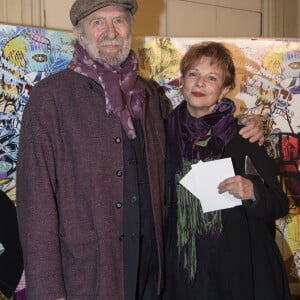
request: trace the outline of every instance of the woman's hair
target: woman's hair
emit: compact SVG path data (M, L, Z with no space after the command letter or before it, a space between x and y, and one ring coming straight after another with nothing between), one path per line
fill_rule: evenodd
M223 86L225 87L229 86L232 90L235 86L235 69L231 53L222 43L214 42L203 42L203 43L192 45L185 54L182 59L180 65L180 70L183 77L187 74L187 72L195 66L203 56L211 58L211 64L215 64L219 65L222 69L224 73L224 79Z

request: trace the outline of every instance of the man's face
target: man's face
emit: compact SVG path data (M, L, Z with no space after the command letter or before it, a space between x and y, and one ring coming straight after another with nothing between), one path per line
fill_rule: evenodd
M131 49L132 35L132 27L133 19L129 12L125 8L118 6L107 6L92 13L80 21L78 27L73 28L78 40L83 47L93 59L100 59L112 65L119 65L126 60Z

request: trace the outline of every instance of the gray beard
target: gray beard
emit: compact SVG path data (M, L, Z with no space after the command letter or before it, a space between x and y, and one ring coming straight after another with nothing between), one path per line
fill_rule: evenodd
M98 51L97 56L94 56L92 52L93 51L90 51L89 43L88 39L83 38L82 42L85 49L93 59L98 60L104 61L110 65L116 65L114 66L120 65L126 60L130 52L131 48L132 39L130 36L125 42L122 49L121 50L117 55L113 57L104 55L99 52Z

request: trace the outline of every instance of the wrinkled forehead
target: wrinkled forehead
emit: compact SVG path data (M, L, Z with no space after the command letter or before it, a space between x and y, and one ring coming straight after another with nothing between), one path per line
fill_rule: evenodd
M130 12L125 8L121 6L114 5L112 6L108 6L98 9L90 14L81 20L87 20L92 19L96 17L114 16L123 15L130 15Z

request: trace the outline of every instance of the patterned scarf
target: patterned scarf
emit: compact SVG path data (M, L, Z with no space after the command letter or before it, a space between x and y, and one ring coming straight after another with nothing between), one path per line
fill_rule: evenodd
M119 118L122 126L130 139L136 138L135 130L133 125L132 118L142 118L143 105L145 97L145 90L137 85L138 67L137 59L133 51L130 52L128 58L119 66L110 65L104 61L98 60L93 60L81 45L76 41L74 48L75 50L71 61L67 67L78 73L90 78L101 85L104 91L106 100L106 110L107 114L112 113Z
M235 105L231 100L224 98L219 105L218 103L213 112L200 118L194 118L188 112L185 100L176 108L170 116L167 123L167 133L172 146L173 151L178 163L176 173L177 207L177 246L179 262L187 272L190 281L193 281L196 275L197 267L197 239L214 238L218 238L222 230L222 226L221 211L203 213L200 201L191 193L178 183L183 176L191 169L191 165L198 162L199 160L206 161L221 158L223 153L224 147L232 138L237 132L233 114L235 110ZM206 183L203 183L204 188Z

